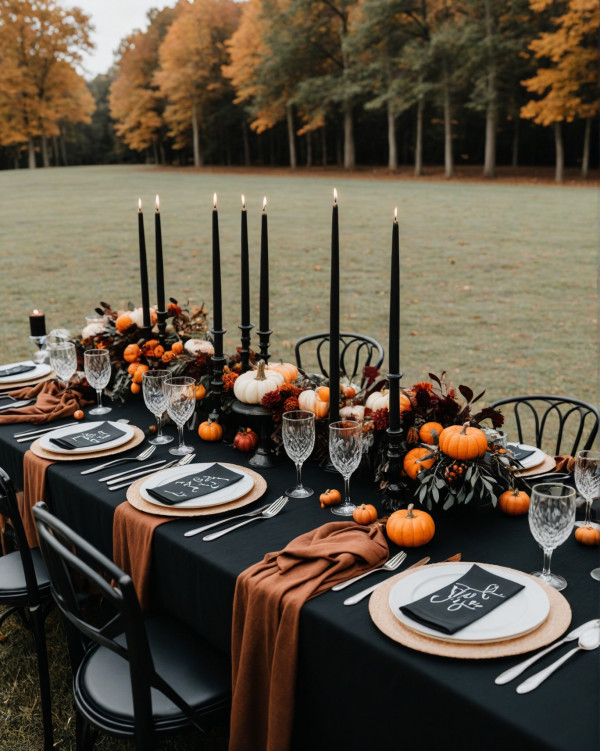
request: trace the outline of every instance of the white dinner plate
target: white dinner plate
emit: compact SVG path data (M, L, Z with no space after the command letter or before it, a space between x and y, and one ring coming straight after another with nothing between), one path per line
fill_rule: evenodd
M123 431L123 435L116 438L114 440L92 446L88 446L69 450L61 447L51 442L49 438L61 438L88 430L92 430L100 426L103 423L108 421L102 421L87 423L61 428L41 436L39 440L41 448L54 453L67 454L72 454L91 453L98 452L122 445L132 439L135 433L134 429L131 425L115 422L107 423Z
M5 384L23 381L28 381L43 377L49 374L53 370L49 364L44 363L36 365L31 361L22 361L20 362L10 363L0 366L2 369L22 365L35 365L34 369L25 372L10 376L0 377L0 384Z
M547 594L539 583L525 574L493 565L479 565L488 571L524 585L524 588L504 603L473 623L454 634L445 634L415 621L399 610L400 606L416 601L452 583L464 575L473 564L468 562L452 562L441 566L425 567L402 579L391 589L389 597L389 605L395 617L406 627L431 638L462 643L487 643L506 640L529 632L541 625L548 615L550 606Z
M240 498L252 489L254 482L252 477L239 468L227 467L233 472L242 475L242 479L231 485L214 492L176 504L176 508L206 508L223 504ZM161 471L144 481L140 487L140 495L148 502L161 507L172 508L173 506L163 503L149 494L146 488L155 488L196 472L201 472L216 463L208 462L206 463L196 463Z
M533 453L520 461L520 463L523 469L527 469L535 467L542 463L547 455L540 449L534 446L516 443L508 443L508 448L514 446L526 451L533 451Z

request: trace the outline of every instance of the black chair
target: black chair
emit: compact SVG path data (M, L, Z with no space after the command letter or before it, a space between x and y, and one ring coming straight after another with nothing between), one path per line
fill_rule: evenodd
M578 451L592 448L597 437L600 420L600 413L595 406L579 399L552 395L537 394L506 398L494 402L491 406L495 408L507 405L512 406L512 417L515 423L519 443L534 445L552 455L569 454L574 457Z
M49 751L53 748L53 734L51 710L51 699L45 631L45 620L52 603L50 579L39 548L29 549L19 510L13 484L6 472L0 468L0 512L11 525L6 527L7 532L6 537L15 548L0 557L0 605L8 607L0 616L0 627L9 616L17 614L25 626L33 634L37 655L44 735L44 750Z
M372 365L378 370L384 361L384 350L380 343L371 337L354 333L340 333L339 337L340 345L340 373L351 383L360 382L364 366ZM310 335L298 339L295 345L295 356L297 367L302 369L301 348L308 349L305 345L312 343L310 348L312 356L316 358L320 371L324 376L328 378L329 356L329 346L330 336L328 331L323 333Z
M230 665L227 659L182 626L165 616L143 617L131 578L97 550L51 514L44 503L37 503L34 512L42 551L50 573L53 595L64 617L73 674L73 692L77 715L77 749L92 749L99 730L114 736L134 738L136 751L151 751L155 746L155 735L175 733L193 726L201 730L200 722L222 721L227 717L230 703ZM82 606L76 591L83 586L102 595L101 613Z

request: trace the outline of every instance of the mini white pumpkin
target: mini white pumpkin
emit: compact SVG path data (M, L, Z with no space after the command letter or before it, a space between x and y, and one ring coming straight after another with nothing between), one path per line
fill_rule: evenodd
M340 410L340 417L345 419L349 419L358 421L362 421L364 419L364 415L365 407L361 405L349 405L351 406L342 407Z
M260 404L265 394L277 389L286 382L284 378L281 374L271 370L265 366L265 362L262 359L258 364L257 369L245 372L237 378L234 384L234 394L239 401L249 404Z
M196 357L201 354L214 355L214 350L213 346L209 341L198 339L189 339L184 345L186 352L192 356Z
M373 411L374 412L380 409L389 409L389 391L384 389L373 393L368 397L364 407Z
M100 334L104 331L104 325L101 323L90 323L83 328L81 334L81 339L87 339Z

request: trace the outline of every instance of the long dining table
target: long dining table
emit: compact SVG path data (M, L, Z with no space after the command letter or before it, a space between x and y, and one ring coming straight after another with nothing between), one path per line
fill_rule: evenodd
M347 596L390 575L384 571L339 592L328 591L308 601L301 610L292 748L357 750L393 748L505 749L509 747L561 751L596 751L599 747L599 652L577 654L536 690L522 696L514 691L520 679L503 686L494 685L494 677L526 656L485 659L458 659L427 654L402 646L379 631L369 615L368 598L353 606L342 605ZM236 581L240 572L304 532L340 518L321 508L317 497L328 487L342 487L341 479L310 460L303 469L303 481L316 492L309 499L293 500L273 519L257 521L209 543L202 536L184 537L184 532L219 517L176 518L156 528L152 542L151 607L177 618L226 654L230 651L232 605ZM427 554L435 563L460 552L463 561L496 564L528 573L540 567L543 553L532 538L526 516L511 517L490 506L470 508L460 515L435 510L436 534L425 547L409 549L404 569ZM126 490L113 492L97 479L104 474L80 475L98 460L55 462L46 469L49 509L107 555L111 555L114 508L125 501ZM600 615L600 586L588 573L598 562L598 549L580 546L572 535L553 555L552 566L569 581L564 595L572 610L571 628ZM28 425L0 425L0 464L20 487L23 481L23 456L29 444L16 442L13 436ZM274 500L295 483L293 464L284 457L274 467L260 470L267 482L266 494L249 509ZM187 437L197 451L197 461L221 461L247 466L248 455L237 451L224 441L207 443L188 432ZM367 471L358 473L351 481L352 501L373 503L382 514L381 496ZM106 420L126 419L144 429L151 421L142 403L135 400L115 405ZM567 651L566 645L535 665L537 670ZM168 447L159 447L153 458L168 457ZM390 556L398 549L390 543Z

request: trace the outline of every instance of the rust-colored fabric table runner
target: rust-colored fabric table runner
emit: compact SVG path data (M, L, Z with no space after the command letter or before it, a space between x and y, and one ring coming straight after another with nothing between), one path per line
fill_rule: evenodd
M53 462L36 456L32 451L28 450L24 455L23 470L23 493L18 495L19 508L29 547L38 547L39 543L36 527L32 511L34 505L40 501L47 501L47 486L46 475L47 469Z
M20 408L3 410L0 414L0 424L17 423L25 422L37 425L72 416L77 409L90 402L72 389L64 390L54 381L47 381L31 387L25 387L9 392L16 399L37 399L34 403Z
M263 560L241 573L237 580L233 608L232 635L232 707L229 751L284 751L289 747L292 729L300 610L304 603L337 583L365 572L385 562L389 554L387 542L378 524L368 527L345 521L329 523L295 538L281 551L267 554Z
M151 594L149 589L152 547L152 539L155 529L162 524L171 521L172 518L148 514L138 511L127 501L118 506L115 510L113 525L113 560L122 569L131 576L143 611L148 609Z

